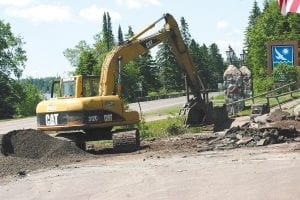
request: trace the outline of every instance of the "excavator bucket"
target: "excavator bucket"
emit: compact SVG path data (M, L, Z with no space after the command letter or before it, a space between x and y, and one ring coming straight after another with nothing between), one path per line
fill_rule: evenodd
M189 101L185 106L181 112L181 114L187 115L186 116L186 118L185 123L186 127L193 127L211 124L218 125L222 124L222 123L228 119L228 115L227 113L226 106L225 105L221 106L213 107L212 102L205 103L203 102L193 101Z

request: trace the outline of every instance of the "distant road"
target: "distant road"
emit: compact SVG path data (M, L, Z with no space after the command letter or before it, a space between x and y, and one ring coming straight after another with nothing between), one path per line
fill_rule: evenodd
M168 99L164 99L156 100L152 101L140 102L142 112L148 112L156 110L167 107L170 107L178 105L183 105L186 101L186 96L182 96L184 97L180 97ZM0 134L4 134L8 132L13 130L26 129L33 128L31 129L36 129L36 117L30 117L28 118L18 119L0 122ZM133 103L129 104L129 109L135 110L139 112L139 108L138 103ZM213 92L209 94L210 98L211 96L215 96L219 94L218 92Z

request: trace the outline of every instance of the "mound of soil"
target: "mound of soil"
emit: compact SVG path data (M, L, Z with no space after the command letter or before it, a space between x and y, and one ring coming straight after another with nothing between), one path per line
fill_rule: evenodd
M271 113L270 114L266 120L268 122L275 122L283 120L287 120L290 115L290 113L280 110L277 110Z
M281 128L294 128L298 131L300 132L300 121L294 120L282 120L284 121L279 121L272 123L272 127L273 126Z
M2 141L2 145L0 157L0 177L8 175L18 175L26 173L33 170L42 168L53 167L64 164L68 164L74 162L79 162L90 157L93 156L80 149L73 144L69 142L54 138L40 131L30 129L24 130L16 130L8 133L3 136Z
M60 140L50 136L40 131L35 130L31 129L25 130L16 130L8 133L3 137L2 141L2 153L7 156L21 157L24 158L39 159L43 157L47 158L51 158L64 157L69 156L73 154L78 155L85 155L86 153L71 143L66 141Z

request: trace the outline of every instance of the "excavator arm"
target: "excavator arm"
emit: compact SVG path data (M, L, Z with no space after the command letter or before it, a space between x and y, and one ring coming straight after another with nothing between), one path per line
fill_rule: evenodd
M192 59L188 53L187 49L180 32L178 25L173 16L169 14L165 14L164 16L152 24L148 26L140 32L121 45L112 50L107 56L102 66L102 71L101 75L99 93L101 96L112 95L115 90L115 80L117 80L118 85L117 94L120 95L121 89L120 71L121 67L129 62L138 56L144 53L155 46L161 43L168 43L171 47L172 51L177 59L184 72L188 78L188 82L192 92L200 101L205 97L201 95L201 91L205 90L204 86L201 80L198 75L197 70L195 66L192 61ZM156 33L144 38L140 38L140 36L155 26L161 19L165 19L165 24L163 29Z
M202 124L215 123L220 116L226 118L225 111L226 108L219 109L220 111L215 112L211 102L208 102L208 94L201 80L198 75L198 73L182 37L178 25L173 16L169 14L165 14L163 17L148 26L140 32L132 37L123 44L118 46L107 55L102 66L99 91L99 96L106 96L116 94L120 96L121 92L121 67L140 55L141 55L150 49L161 43L168 43L171 47L171 49L186 76L188 88L192 91L194 97L192 99L188 99L187 103L181 113L188 115L185 122L187 126L195 126ZM160 21L164 19L165 23L163 29L152 35L142 38L141 36L155 26ZM225 119L221 119L222 122Z

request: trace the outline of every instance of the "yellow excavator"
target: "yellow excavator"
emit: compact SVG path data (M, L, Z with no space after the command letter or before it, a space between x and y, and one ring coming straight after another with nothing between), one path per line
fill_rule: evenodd
M213 108L212 103L208 101L208 95L189 54L180 32L178 25L173 16L168 13L132 37L109 52L104 61L102 67L100 80L95 76L75 76L63 79L53 82L51 94L52 98L56 89L58 92L58 96L39 103L36 109L37 117L37 129L44 131L54 131L83 130L88 135L97 135L99 136L109 134L112 127L139 123L140 119L138 112L134 111L129 111L125 109L123 100L121 98L121 85L127 83L122 83L121 76L121 67L160 43L168 43L181 66L186 78L186 88L188 99L187 103L183 111L186 115L186 126L193 126L203 124L216 123L220 117L223 118L227 116L225 108ZM134 149L138 148L139 142L139 135L138 130L134 129L129 131L125 130L114 132L112 136L114 147L127 148L131 145ZM164 28L156 33L141 39L142 35L151 29L161 20L165 20ZM189 91L191 91L193 98L189 98Z

